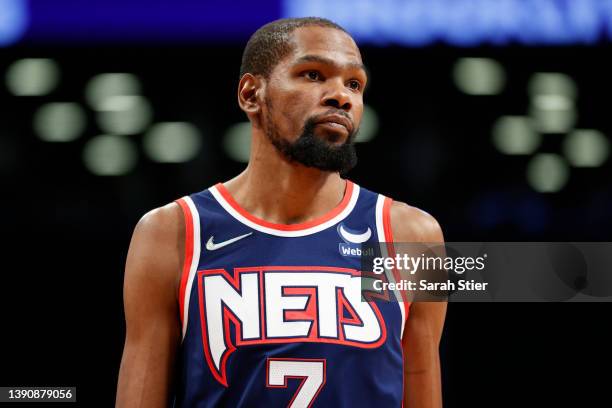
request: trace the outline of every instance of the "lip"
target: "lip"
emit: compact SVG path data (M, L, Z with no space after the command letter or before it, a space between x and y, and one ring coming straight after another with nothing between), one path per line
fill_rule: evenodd
M317 121L317 124L326 124L331 123L343 126L349 133L352 131L352 123L348 119L343 116L339 115L329 115L322 118Z

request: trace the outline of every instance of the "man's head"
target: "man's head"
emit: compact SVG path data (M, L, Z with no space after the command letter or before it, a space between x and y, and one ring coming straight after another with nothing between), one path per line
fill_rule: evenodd
M255 129L260 130L267 138L288 160L327 171L347 171L356 164L356 156L353 144L363 110L363 92L367 79L359 50L351 37L339 26L328 20L316 18L281 19L263 26L250 39L243 54L238 98L241 107L247 114Z

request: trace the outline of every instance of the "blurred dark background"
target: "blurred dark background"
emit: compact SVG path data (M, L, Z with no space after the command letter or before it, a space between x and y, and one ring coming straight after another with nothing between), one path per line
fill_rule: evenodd
M94 2L0 0L0 168L4 274L0 290L3 346L0 353L0 385L77 385L78 406L111 406L113 402L125 328L122 307L123 268L131 233L138 219L150 209L232 177L245 168L249 134L235 97L242 47L258 26L281 16L316 15L331 17L356 35L370 76L359 146L359 164L348 176L357 183L428 211L440 221L447 241L609 241L612 224L610 134L612 2L605 1L453 1L321 2L267 1L256 7L242 0L228 5L184 0L173 2ZM450 304L441 349L445 406L552 405L603 406L609 398L604 382L611 362L608 303Z

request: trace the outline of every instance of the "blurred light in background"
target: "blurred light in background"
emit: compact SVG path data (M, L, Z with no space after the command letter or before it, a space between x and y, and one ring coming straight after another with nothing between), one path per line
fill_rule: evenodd
M251 141L251 126L250 122L240 122L229 127L224 136L223 141L223 148L229 157L236 161L245 163L249 160Z
M560 73L535 73L530 79L528 85L528 91L531 97L530 114L534 119L539 131L545 133L564 133L570 131L577 121L577 113L575 107L575 99L577 95L577 87L574 81L568 75Z
M378 132L379 126L379 121L377 112L373 108L369 106L364 104L364 109L360 126L356 137L354 142L367 142L373 140L376 136Z
M534 153L541 143L541 135L534 130L532 121L529 117L521 116L503 116L497 120L493 126L492 139L494 145L501 153L512 155L524 155Z
M188 161L196 157L201 147L201 136L198 130L194 125L184 122L165 122L155 124L146 134L143 141L145 151L150 158L155 161L165 163L178 163Z
M53 102L44 105L38 109L34 116L33 123L34 130L40 139L49 142L67 142L72 141L80 137L86 128L86 116L82 107L76 103L62 102Z
M577 88L575 83L572 78L565 74L561 73L548 73L542 72L540 73L535 73L530 79L528 85L528 92L532 98L541 95L559 95L571 99L575 99L577 95Z
M107 73L97 75L90 80L86 86L86 90L85 95L89 105L95 110L100 110L108 98L119 96L129 96L140 95L141 91L141 87L140 82L137 77L132 74L126 73Z
M527 167L527 179L531 187L535 190L542 193L551 193L560 191L566 184L569 178L569 167L563 158L557 154L545 153L541 153L532 157Z
M497 61L486 58L461 58L456 63L453 70L453 77L458 88L465 93L469 95L494 95L498 94L503 90L506 81L506 77L504 69Z
M533 98L532 103L537 109L549 111L561 111L565 110L565 111L573 109L573 100L570 99L562 95L538 95Z
M16 61L7 69L6 76L6 86L11 93L17 96L41 96L50 93L57 85L59 81L59 68L54 60L43 58L28 58Z
M122 136L110 135L102 135L93 138L86 143L83 153L83 160L85 165L90 172L96 175L103 176L114 176L126 174L135 167L137 160L137 151L131 140Z
M600 166L608 159L610 151L610 143L604 134L596 130L580 129L582 130L575 130L568 135L564 141L563 148L565 155L571 165L577 167L596 167Z
M144 97L138 96L118 95L105 98L98 108L97 121L101 130L106 133L125 135L135 134L140 133L145 130L152 120L152 109L149 103Z
M529 112L530 116L535 120L537 130L543 133L564 133L570 131L575 125L577 118L577 113L574 106L574 101L562 95L538 95L532 98Z
M0 0L0 46L6 46L18 41L27 29L28 21L29 20L26 0Z

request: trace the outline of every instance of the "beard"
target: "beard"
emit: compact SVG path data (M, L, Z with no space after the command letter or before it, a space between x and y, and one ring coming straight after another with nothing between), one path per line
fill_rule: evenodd
M282 138L268 111L266 115L267 120L265 133L270 141L280 153L290 162L296 162L308 167L316 168L323 171L338 172L343 175L353 168L357 163L357 156L354 141L357 131L351 131L343 144L336 146L316 136L314 132L316 127L319 116L314 116L307 119L299 136L293 143L283 138Z

